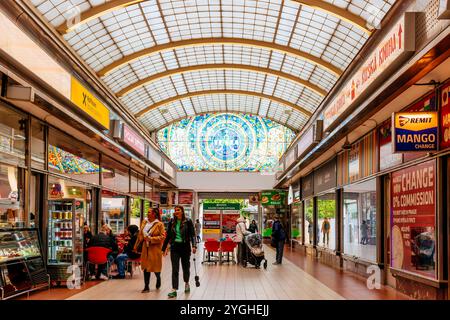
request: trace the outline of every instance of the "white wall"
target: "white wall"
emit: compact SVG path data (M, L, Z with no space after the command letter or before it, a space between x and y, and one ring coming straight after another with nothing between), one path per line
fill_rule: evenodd
M177 172L177 185L179 189L192 189L201 192L234 192L257 191L272 189L275 183L275 175L262 175L259 173L235 172Z

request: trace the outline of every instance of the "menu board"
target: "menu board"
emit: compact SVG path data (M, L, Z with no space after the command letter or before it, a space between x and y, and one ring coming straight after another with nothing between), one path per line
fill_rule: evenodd
M282 191L272 190L270 191L266 191L262 192L261 199L261 204L265 206L270 205L283 205L285 202L286 196L286 192Z
M432 160L427 162L394 172L391 179L391 202L392 206L391 213L391 267L404 270L432 278L436 278L436 233L435 229L436 217L436 160Z

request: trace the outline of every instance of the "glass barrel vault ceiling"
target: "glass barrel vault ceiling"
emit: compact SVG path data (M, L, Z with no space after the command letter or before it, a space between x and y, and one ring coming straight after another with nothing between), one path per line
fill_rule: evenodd
M193 116L172 124L157 132L158 141L161 148L174 162L180 171L241 171L250 172L259 171L272 172L276 171L279 159L291 142L295 135L293 131L268 119L253 115L243 114L220 113L218 114L206 114Z
M396 0L259 0L199 0L195 1L153 0L26 0L36 7L46 20L59 31L67 42L150 131L158 130L178 120L203 113L234 112L251 114L274 120L296 131L300 130L393 4Z

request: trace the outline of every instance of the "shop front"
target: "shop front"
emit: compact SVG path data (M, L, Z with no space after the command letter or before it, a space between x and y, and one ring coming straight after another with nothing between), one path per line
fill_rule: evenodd
M262 234L263 238L270 238L272 234L272 226L276 216L279 218L286 230L290 230L289 211L287 201L287 194L285 191L277 190L270 190L266 191L261 191L261 199L262 213L263 225ZM290 241L290 239L286 239L286 241Z

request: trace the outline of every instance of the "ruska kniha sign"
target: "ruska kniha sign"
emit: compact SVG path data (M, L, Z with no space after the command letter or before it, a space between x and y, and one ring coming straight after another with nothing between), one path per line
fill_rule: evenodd
M436 160L432 160L427 162L394 172L391 178L391 264L392 268L413 272L420 275L436 279L436 234L435 230L436 220Z
M429 112L404 112L394 113L392 117L393 126L393 152L422 152L437 151L438 147L438 113L433 111Z

